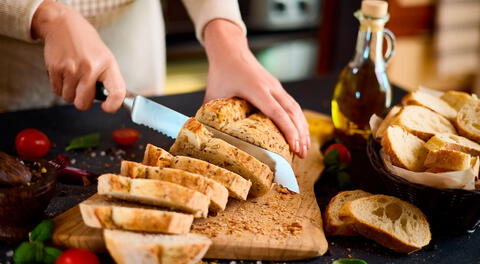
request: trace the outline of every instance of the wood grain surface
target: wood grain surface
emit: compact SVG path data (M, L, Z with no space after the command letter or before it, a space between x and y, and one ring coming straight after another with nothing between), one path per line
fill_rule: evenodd
M217 259L270 260L280 261L305 259L322 255L326 252L328 245L323 231L321 214L314 193L314 184L323 169L322 155L319 150L321 142L325 142L325 134L321 137L312 136L312 146L306 159L294 159L293 167L300 186L300 194L294 194L279 186L275 186L271 191L264 196L243 202L231 199L225 211L205 219L196 219L192 227L192 232L204 234L210 237L213 243L205 257ZM52 240L56 246L68 248L72 247L85 248L97 252L106 251L101 230L88 227L83 224L78 206L77 206L54 218L55 227ZM326 119L325 117L311 113L305 114L312 118Z

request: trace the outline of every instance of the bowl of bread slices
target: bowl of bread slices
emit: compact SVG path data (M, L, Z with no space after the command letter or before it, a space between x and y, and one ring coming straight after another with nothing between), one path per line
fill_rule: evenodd
M425 89L421 89L404 96L401 105L393 106L384 119L374 116L371 121L372 133L367 148L367 152L372 165L385 185L386 192L419 207L426 215L434 232L452 233L473 232L480 223L480 182L479 177L480 155L480 101L476 95L455 91L440 93Z

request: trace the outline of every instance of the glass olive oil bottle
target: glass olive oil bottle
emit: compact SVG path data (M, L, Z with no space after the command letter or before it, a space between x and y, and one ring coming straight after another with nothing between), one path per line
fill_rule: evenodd
M365 147L366 141L371 133L369 125L369 120L372 114L381 115L386 108L390 107L392 96L391 88L385 67L393 53L395 39L390 30L383 28L389 17L387 12L388 6L387 2L366 0L362 2L362 8L354 14L360 23L356 46L356 52L353 58L340 74L334 90L333 98L331 104L332 119L335 127L336 135L344 144L355 149L361 149ZM385 36L387 43L387 50L385 56L383 52L383 41Z

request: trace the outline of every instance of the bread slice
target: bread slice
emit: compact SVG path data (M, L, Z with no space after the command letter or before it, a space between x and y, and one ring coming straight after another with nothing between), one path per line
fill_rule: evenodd
M216 181L224 186L228 191L230 196L236 199L241 200L246 200L247 197L252 184L250 180L245 179L239 175L235 173L210 163L197 159L189 157L183 156L176 156L173 161L170 167L183 170L202 175Z
M360 190L354 190L352 191L344 191L339 193L332 198L327 206L325 210L325 231L327 235L332 235L354 236L359 234L354 230L353 224L347 219L344 220L340 219L340 211L345 203L359 198L370 196L371 194L367 192Z
M452 150L442 149L437 150L429 151L427 155L424 163L425 167L430 168L437 168L449 170L449 171L464 170L470 169L472 165L472 159L471 155L461 152Z
M143 164L151 166L168 167L169 167L174 157L170 153L163 149L155 146L151 144L147 144L144 154L144 158L142 162Z
M443 149L460 151L469 154L473 156L480 156L480 144L461 136L449 134L441 133L437 134L428 141L426 142L425 146L429 151Z
M459 134L472 140L480 144L480 100L473 100L464 105L459 112L456 121L456 126L458 130Z
M200 122L215 128L223 132L276 153L284 157L287 161L291 163L292 157L289 146L283 135L274 123L268 117L261 113L246 101L239 98L221 98L209 102L203 105L197 112L195 117Z
M138 233L125 231L105 229L103 233L105 244L110 254L117 264L159 264L191 264L198 263L204 256L211 244L211 240L204 236L192 233L179 235L170 235L152 234Z
M105 195L111 198L115 198L128 201L138 202L144 204L159 206L175 209L193 214L196 217L206 217L208 213L208 209L210 202L210 198L201 193L173 183L159 180L145 179L133 179L113 174L103 174L98 179L98 194Z
M163 168L145 165L130 161L122 161L121 166L121 175L133 178L156 179L174 183L207 195L211 200L209 209L215 212L223 211L225 209L228 199L228 190L219 183L213 180L196 173L191 173L183 170L171 168Z
M119 229L137 231L156 232L172 234L181 234L189 232L193 221L193 216L189 214L160 210L158 208L123 202L118 200L108 200L105 196L97 195L80 203L79 206L84 223L90 227L99 228Z
M457 91L446 91L440 98L446 102L458 112L465 104L475 99L468 93Z
M388 127L394 124L397 116L400 112L402 109L402 107L400 106L393 106L385 118L381 123L376 132L375 135L376 138L382 138L384 135Z
M431 238L431 234L429 224L424 214L418 208L411 204L394 197L383 195L373 195L366 197L357 199L346 203L342 208L340 214L342 218L347 218L352 221L356 231L360 234L379 243L380 244L395 251L403 253L410 253L416 251L429 244Z
M445 117L450 120L454 120L457 115L457 111L446 102L441 99L424 92L417 91L407 94L402 100L403 105L416 105L425 107Z
M412 171L424 171L424 162L428 151L424 146L425 142L398 126L390 126L387 130L381 142L385 154L389 155L392 164Z
M420 106L412 105L406 105L398 115L394 123L406 129L406 130L422 139L422 140L427 141L437 133L442 133L457 134L454 126L444 117L426 108Z
M183 155L204 160L236 173L249 180L252 181L251 194L257 197L266 193L271 189L273 178L273 173L268 166L264 164L252 156L220 139L212 137L212 134L200 123L195 118L190 118L185 124L179 133L175 142L169 151L175 155Z

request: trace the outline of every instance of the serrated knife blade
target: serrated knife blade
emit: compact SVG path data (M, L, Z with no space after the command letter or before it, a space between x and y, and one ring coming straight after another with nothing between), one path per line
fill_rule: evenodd
M175 139L186 121L189 117L144 97L138 95L133 97L126 97L124 101L124 106L131 111L131 118L134 123L146 126L167 136ZM293 169L285 158L277 154L254 145L224 133L216 129L204 124L207 129L213 133L214 137L219 138L240 149L253 156L270 167L275 174L274 181L294 192L299 193L300 191Z

